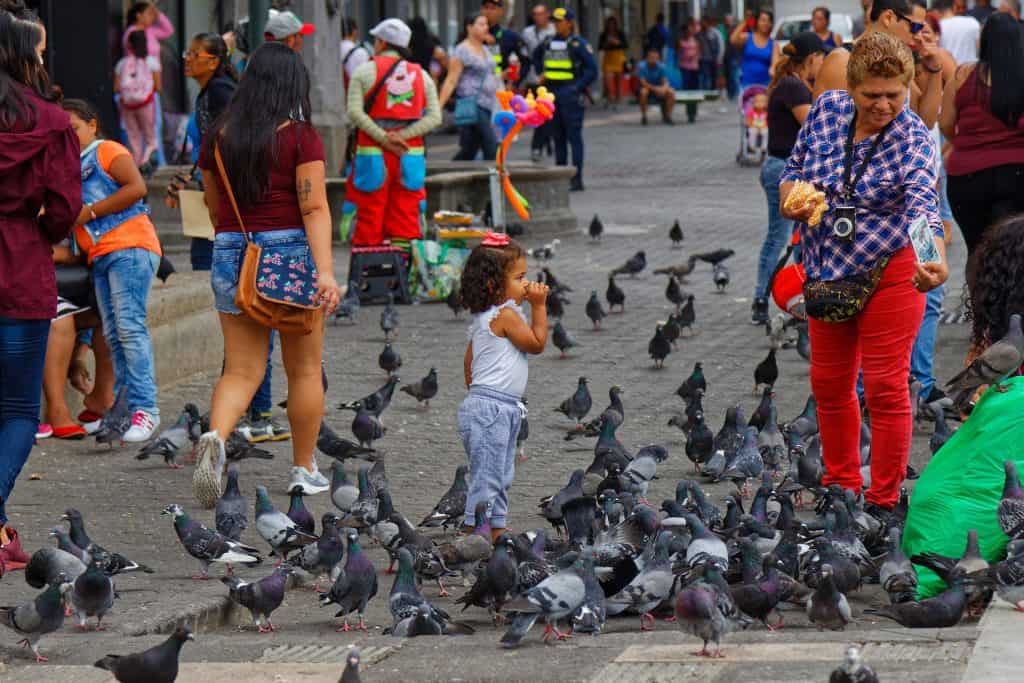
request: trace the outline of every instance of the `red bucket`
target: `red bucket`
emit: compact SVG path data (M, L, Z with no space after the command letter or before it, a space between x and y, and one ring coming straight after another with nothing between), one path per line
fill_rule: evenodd
M777 306L791 315L801 320L807 318L804 309L803 285L807 278L802 264L797 263L787 265L776 273L772 286L772 297Z

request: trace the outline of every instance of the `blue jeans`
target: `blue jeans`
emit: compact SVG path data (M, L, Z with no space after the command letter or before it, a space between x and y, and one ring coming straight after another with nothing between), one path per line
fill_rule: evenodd
M944 284L926 293L926 304L924 314L920 328L912 350L910 365L910 374L922 384L921 395L926 397L931 391L936 381L933 375L934 350L938 327L944 296Z
M192 238L190 241L190 258L191 266L193 271L208 271L212 268L213 242L209 240L200 238Z
M0 443L4 447L0 451L0 522L7 523L5 506L18 476L30 454L38 427L43 370L50 324L50 320L24 320L0 317Z
M125 387L130 411L143 410L153 415L159 415L152 346L146 321L148 295L159 260L155 253L139 248L130 248L116 251L96 258L92 264L97 301L105 338L109 346L115 373L115 393Z
M271 396L272 380L272 357L275 341L276 331L272 330L269 339L266 368L264 377L251 402L249 408L250 413L257 415L264 413L270 413L272 410L272 400Z
M700 88L703 90L715 90L717 77L717 62L702 60L699 62L700 70Z
M472 524L477 503L487 501L492 503L490 523L493 528L505 528L508 509L508 493L514 479L516 442L523 415L519 400L514 396L485 387L473 386L459 408L457 418L458 432L468 457L470 466L470 479L465 510L466 524Z
M780 202L779 181L787 162L782 159L768 155L761 168L760 181L766 196L768 208L768 229L761 248L758 265L757 282L754 294L755 298L767 298L768 293L767 289L781 252L792 237L793 221L783 218L780 213Z
M495 159L498 142L491 121L491 111L477 105L477 120L475 124L459 126L459 150L453 160L459 161L463 160L470 161L475 159L478 151L482 151L483 160L490 161Z

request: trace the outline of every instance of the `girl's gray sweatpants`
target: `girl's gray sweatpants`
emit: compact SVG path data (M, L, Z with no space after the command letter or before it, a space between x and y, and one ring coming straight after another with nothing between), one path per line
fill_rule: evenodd
M508 509L508 493L514 478L516 442L525 408L517 397L485 387L472 386L458 411L458 431L469 459L470 479L465 511L465 523L472 526L477 502L491 502L490 525L495 528L505 528Z

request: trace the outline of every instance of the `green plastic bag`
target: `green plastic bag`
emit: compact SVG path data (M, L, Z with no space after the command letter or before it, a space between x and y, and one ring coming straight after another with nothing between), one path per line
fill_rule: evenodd
M410 294L416 301L444 301L460 281L462 269L470 253L471 249L454 246L446 242L439 242L431 240L412 240L411 245L411 261L408 276Z
M1017 377L1002 383L1008 390L1002 393L992 387L981 397L969 418L927 465L912 493L903 539L903 548L908 557L916 553L931 552L954 558L962 556L968 529L977 529L981 555L990 562L1003 559L1008 538L999 528L996 512L1002 494L1005 476L1003 464L1006 459L1014 461L1019 469L1024 468L1024 377ZM927 568L916 566L919 580L918 599L926 598L945 590L945 583Z

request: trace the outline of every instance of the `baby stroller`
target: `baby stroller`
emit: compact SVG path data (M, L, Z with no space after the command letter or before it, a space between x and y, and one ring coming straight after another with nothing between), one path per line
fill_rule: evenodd
M739 150L736 157L737 163L741 166L756 166L762 163L766 155L767 137L766 128L762 137L762 144L755 146L751 144L750 131L747 122L753 108L753 101L756 95L767 95L767 87L760 85L752 85L743 90L739 99L739 111L740 129Z

